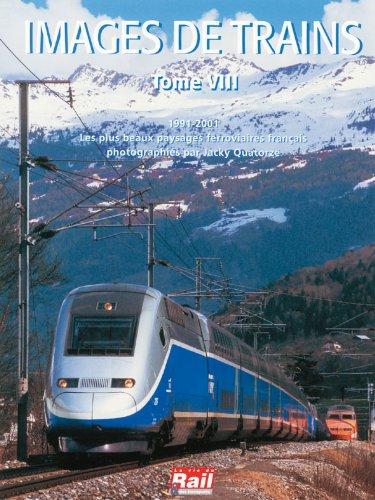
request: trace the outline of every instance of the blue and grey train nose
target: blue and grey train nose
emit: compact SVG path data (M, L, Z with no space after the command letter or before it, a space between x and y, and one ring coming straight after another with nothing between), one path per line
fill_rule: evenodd
M85 392L65 392L58 395L53 401L50 414L54 433L58 433L58 448L60 452L69 453L78 453L87 452L91 453L146 452L149 443L141 437L131 437L126 435L126 426L123 419L137 412L136 400L129 394L121 392L103 392L99 393Z
M56 396L52 404L52 413L57 419L57 426L67 428L72 427L77 428L77 426L84 428L91 427L98 420L104 420L106 429L111 427L111 420L120 418L137 411L136 402L132 395L122 392L98 392L94 393L90 392L65 392Z

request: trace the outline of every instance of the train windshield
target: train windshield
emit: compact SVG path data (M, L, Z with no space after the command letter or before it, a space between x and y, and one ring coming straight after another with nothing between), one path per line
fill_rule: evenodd
M74 319L70 345L67 350L67 353L73 355L131 355L133 350L135 336L136 316L129 316L118 318L88 317L77 317Z
M328 418L333 419L338 419L338 420L340 419L340 415L338 414L330 414L329 413Z

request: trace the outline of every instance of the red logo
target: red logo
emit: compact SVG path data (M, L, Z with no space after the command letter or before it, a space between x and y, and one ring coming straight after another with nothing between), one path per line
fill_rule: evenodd
M213 467L173 467L171 470L171 475L169 485L171 496L182 495L211 495L213 489L214 475L216 471Z

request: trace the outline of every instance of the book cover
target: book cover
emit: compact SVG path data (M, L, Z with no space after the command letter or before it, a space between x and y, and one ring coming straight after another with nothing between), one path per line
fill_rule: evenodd
M67 498L153 498L209 495L215 498L369 498L374 490L375 395L374 292L374 76L374 2L370 0L263 1L223 0L137 2L133 0L1 0L0 13L0 495Z

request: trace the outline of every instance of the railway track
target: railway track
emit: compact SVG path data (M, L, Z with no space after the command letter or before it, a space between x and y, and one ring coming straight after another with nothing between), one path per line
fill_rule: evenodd
M46 477L33 478L10 484L0 486L0 498L10 498L15 496L29 493L77 481L85 480L125 471L133 470L141 466L139 461L128 462L103 466L95 467L87 469L70 471L65 471L52 476ZM25 467L23 473L16 475L15 470L12 470L13 476L8 476L14 478L23 477L39 473L43 473L58 470L57 466L55 468L44 466L33 466L29 468ZM27 474L25 469L32 469ZM38 472L36 468L41 469ZM5 479L2 475L1 479Z
M180 450L173 454L169 453L164 457L152 459L143 462L138 459L130 461L75 470L66 470L63 465L55 462L41 463L18 468L4 470L0 471L0 490L0 499L12 497L75 482L133 470L149 465L156 465L165 463L175 459L206 452L221 448L218 444L198 450L190 450L187 453ZM256 451L269 442L255 442L253 443L248 443L248 451ZM56 474L45 477L32 477L38 474L46 474L56 472ZM8 480L12 480L11 484L3 484Z
M62 467L57 464L56 465L50 464L41 464L37 465L33 465L9 469L5 469L0 471L0 481L4 481L10 479L29 476L38 474L43 473L47 473L56 471L61 470Z
M0 499L4 498L8 498L41 490L78 481L80 481L132 470L148 465L153 465L162 464L171 460L176 457L167 456L163 458L155 459L145 462L141 462L137 460L114 464L83 469L84 470L64 471L55 475L47 477L33 478L27 480L4 485L0 485ZM9 472L9 476L0 475L0 480L13 479L21 478L41 473L53 472L59 470L59 466L47 466L39 465L19 468L19 472L17 475L17 469L13 469L5 472Z

